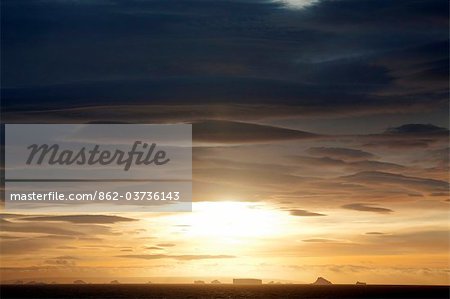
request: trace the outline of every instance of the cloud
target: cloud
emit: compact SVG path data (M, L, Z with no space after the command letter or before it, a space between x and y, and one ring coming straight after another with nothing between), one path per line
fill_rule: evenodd
M3 34L2 52L5 58L2 68L2 101L7 121L72 121L162 122L219 119L247 121L251 119L320 116L360 115L433 110L447 107L447 93L443 84L448 76L447 50L448 46L447 2L436 0L411 2L407 0L373 2L364 0L316 1L300 9L292 9L292 3L311 3L311 1L217 1L175 0L170 3L157 1L101 1L88 5L86 0L74 5L67 1L6 1L3 6L6 18Z
M371 235L355 235L347 242L303 242L300 244L293 244L284 249L283 253L296 252L300 255L307 256L317 256L329 257L331 252L336 256L377 255L393 255L402 256L414 253L423 254L424 252L433 253L446 254L448 250L448 241L449 231L444 227L428 230L422 230L400 231L391 234Z
M21 238L17 236L13 236L1 235L0 238L0 240L16 240Z
M55 259L59 259L74 260L79 260L79 258L78 257L65 255L66 256L61 256L55 257Z
M439 135L448 136L449 132L449 130L445 128L440 127L430 124L407 124L397 127L388 128L385 132L387 134L413 135L427 135L425 136L434 135Z
M334 242L334 240L328 239L319 238L315 238L313 239L306 239L301 241L304 242L308 242L319 243L323 243Z
M448 129L429 124L407 124L400 126L386 129L383 133L379 134L362 135L357 137L358 140L365 142L364 146L369 147L383 147L404 149L413 148L425 148L437 144L447 145L449 136L449 133Z
M410 2L406 0L402 0L394 2L387 0L382 0L375 3L370 0L344 0L340 1L324 0L315 5L308 11L304 11L304 14L309 16L306 20L320 22L330 30L340 31L344 28L348 29L349 33L361 32L361 29L378 28L390 35L400 32L413 31L413 28L429 25L433 28L440 28L446 21L447 15L442 11L449 7L447 2L437 0ZM386 10L391 11L393 15L383 15ZM370 11L373 12L373 15L365 14ZM355 27L347 28L351 26L357 26ZM390 28L391 32L387 32ZM378 17L382 15L383 18Z
M6 232L27 233L35 233L55 235L70 236L82 236L86 234L82 231L78 231L67 228L58 227L53 225L41 224L35 224L31 225L26 223L14 223L10 222L8 223L2 223L2 231Z
M382 184L386 186L395 186L413 190L421 191L426 192L448 192L449 188L449 184L444 181L433 179L409 176L405 176L400 174L396 174L384 172L372 171L367 171L365 172L361 172L348 176L342 178L346 181L355 182L365 184L370 186L377 185L378 188Z
M222 259L235 258L235 256L229 255L176 255L156 254L138 254L134 255L120 255L116 257L139 259L153 260L158 259L173 259L183 261L199 260L208 259Z
M35 254L40 251L49 249L53 248L58 245L61 244L61 240L51 239L26 238L25 238L21 238L16 240L2 240L0 250L1 255L11 255L15 256L23 254Z
M54 265L57 266L72 267L76 265L76 260L78 260L79 259L70 256L66 257L63 256L59 257L48 259L44 261L44 264Z
M19 217L24 216L26 215L20 214L5 213L1 213L3 214L0 214L0 219L18 218Z
M368 212L373 212L378 213L385 214L393 212L393 210L386 208L377 207L371 206L365 204L357 203L353 203L355 204L351 204L343 205L342 208L352 210Z
M206 159L203 158L199 159L194 159L193 163L194 165L193 174L195 190L200 190L198 197L208 191L212 191L216 192L223 189L224 194L230 193L230 186L233 186L234 191L248 192L249 195L268 191L278 191L282 188L290 188L297 186L311 179L292 174L290 170L292 167L279 164L234 161L233 159L216 159L212 158Z
M229 143L261 143L275 141L308 139L320 136L315 134L301 131L282 128L270 126L247 123L223 121L205 121L203 122L198 122L193 124L193 138L195 142Z
M307 7L316 3L320 1L321 0L281 0L282 3L286 3L286 5L290 8L299 9Z
M428 164L433 164L436 168L446 170L448 171L450 165L449 162L450 153L450 149L447 145L446 147L434 150L431 150L424 152L421 158L416 161L419 162L424 162Z
M398 164L379 161L366 160L354 161L348 161L327 157L322 157L318 158L316 157L294 156L290 156L290 160L297 162L299 166L314 168L319 166L328 168L330 170L337 168L341 168L345 170L352 171L397 171L405 169L405 167Z
M77 219L76 216L99 216L93 215L37 216L36 217L23 215L12 221L8 221L2 224L2 231L9 233L20 233L16 243L11 243L11 246L19 246L23 243L25 247L28 242L37 243L41 242L44 244L57 241L64 246L63 242L67 242L75 240L83 241L84 240L91 241L93 240L98 242L100 239L96 235L118 235L108 226L102 224L110 224L101 219L100 223L94 222L90 219L83 218ZM55 225L54 221L61 221L67 222L62 225ZM31 239L29 234L33 234ZM111 224L116 222L109 222Z
M99 215L63 215L61 216L39 216L22 218L21 220L30 221L66 222L81 224L111 224L120 222L124 222L137 221L137 219L128 218L119 216Z
M422 45L392 51L378 60L378 63L392 69L392 74L394 81L393 89L389 92L394 92L398 94L412 94L420 92L426 92L432 90L443 90L448 89L448 40L439 40Z
M159 243L161 244L157 244L157 246L162 247L175 247L176 245L177 244L169 243Z
M435 196L439 197L443 196L447 196L450 194L443 192L437 192L435 193L431 193L430 196Z
M430 143L432 143L435 141L430 139L424 140L414 140L402 139L399 139L395 140L378 140L364 144L364 147L373 148L387 148L392 149L405 150L417 148L425 148L429 147Z
M163 248L155 246L146 246L148 247L144 247L145 249L150 250L163 250Z
M330 148L324 147L313 147L308 149L307 153L316 156L328 157L330 158L344 160L363 160L372 159L376 156L371 153L356 149L343 148L329 147Z
M294 209L289 211L291 215L296 216L303 216L307 217L312 216L326 216L325 214L317 213L304 210L303 210Z
M448 229L437 229L433 230L427 230L407 232L403 232L399 233L380 236L382 238L381 242L387 246L390 246L399 250L403 250L406 252L423 252L423 250L426 250L434 252L443 250L441 251L447 252L449 247L448 240L450 233Z

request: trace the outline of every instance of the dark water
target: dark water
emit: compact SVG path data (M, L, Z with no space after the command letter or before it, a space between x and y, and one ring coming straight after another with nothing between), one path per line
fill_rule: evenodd
M153 284L151 285L5 285L1 287L1 298L65 298L69 299L80 298L103 298L112 299L119 298L148 299L171 299L175 298L190 299L251 299L255 298L262 299L279 299L288 298L323 299L327 298L334 299L370 298L384 299L395 298L404 298L411 299L416 298L431 299L436 298L449 299L449 287L443 286L380 286L370 285L366 286L346 285L321 286L301 285L271 285L249 286L219 285L173 285Z

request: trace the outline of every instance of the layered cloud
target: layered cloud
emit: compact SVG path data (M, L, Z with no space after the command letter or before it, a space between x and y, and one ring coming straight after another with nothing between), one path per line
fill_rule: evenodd
M118 222L136 221L137 219L128 218L119 216L99 215L65 215L61 216L41 216L29 217L21 218L21 220L29 221L58 222L68 222L82 224L110 224Z
M375 184L379 185L399 187L414 190L428 192L448 192L449 188L449 183L445 181L441 180L437 180L417 177L406 176L398 174L389 173L383 172L361 172L344 178L346 181L357 182L364 184L371 185Z
M156 254L149 254L145 255L121 255L117 257L139 259L151 260L158 259L173 259L183 261L199 260L208 259L222 259L235 258L235 256L227 255L176 255Z
M198 142L219 143L232 143L236 144L249 143L264 143L287 140L298 140L316 138L321 136L316 134L283 128L246 123L222 121L206 121L208 122L194 123L193 126L193 139Z
M2 5L5 16L2 20L3 30L2 104L8 121L54 121L98 121L163 122L205 119L237 119L246 121L250 119L319 116L331 116L430 111L447 108L448 41L445 11L449 4L439 0L411 3L406 0L375 3L366 0L314 1L299 9L292 9L292 1L177 1L169 3L162 1L107 1L95 2L33 1L5 1ZM383 18L366 17L383 11ZM32 43L33 47L23 46Z
M218 202L251 202L271 209L260 219L222 211L202 216L205 221L199 224L197 218L179 214L65 215L1 214L1 253L8 256L1 271L8 275L71 275L76 272L117 274L118 270L134 277L161 271L165 276L178 275L177 271L207 273L214 269L231 269L228 275L235 275L236 271L257 275L286 275L303 278L304 272L316 276L322 271L352 277L353 272L377 283L382 271L402 278L399 283L429 281L436 276L441 283L448 281L448 270L443 268L448 259L448 83L448 1L372 0L319 0L315 1L217 0L70 1L6 0L2 2L2 121L11 123L193 123L193 171L194 211L197 203L213 206ZM208 226L224 214L225 228L221 231ZM248 220L235 231L230 232L233 220ZM265 270L263 264L272 266L281 262L291 266ZM240 232L248 230L257 234L240 238ZM331 257L337 263L328 266Z
M352 210L367 212L372 212L376 213L387 214L393 212L391 209L370 205L359 203L353 203L355 204L350 204L342 206L342 208Z
M308 217L313 216L327 216L324 214L302 210L294 209L289 211L291 215L296 216L304 216Z
M308 153L314 156L319 156L326 157L334 159L347 160L364 160L371 159L375 158L375 155L365 151L355 149L343 148L312 147L312 148L308 149Z

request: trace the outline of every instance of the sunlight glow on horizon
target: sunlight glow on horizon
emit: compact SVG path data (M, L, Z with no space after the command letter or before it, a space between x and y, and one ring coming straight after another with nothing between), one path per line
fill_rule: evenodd
M208 202L196 203L194 207L194 213L189 215L191 226L189 234L196 237L207 237L223 239L235 239L251 237L258 237L276 235L281 233L283 228L281 224L283 219L284 213L278 210L273 209L260 203L243 202L233 201L225 201L223 202Z

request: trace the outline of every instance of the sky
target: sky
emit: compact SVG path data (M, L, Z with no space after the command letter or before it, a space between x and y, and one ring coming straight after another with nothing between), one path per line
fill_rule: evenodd
M193 124L193 211L185 213L15 214L1 211L1 280L72 281L74 277L94 282L120 281L191 281L193 277L229 282L235 276L308 283L322 276L335 283L418 284L449 284L449 187L448 178L449 77L448 0L292 0L280 1L258 0L4 0L1 4L2 39L1 48L2 123L186 123Z

